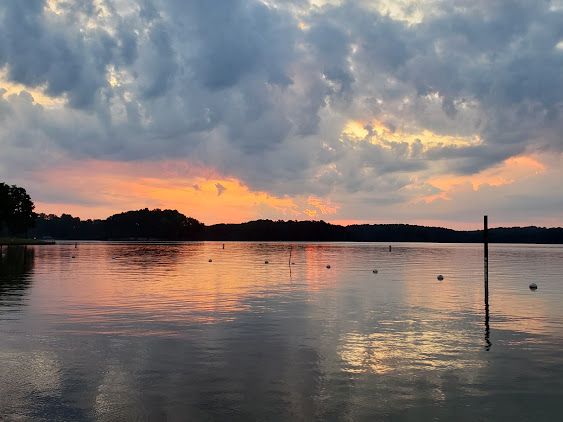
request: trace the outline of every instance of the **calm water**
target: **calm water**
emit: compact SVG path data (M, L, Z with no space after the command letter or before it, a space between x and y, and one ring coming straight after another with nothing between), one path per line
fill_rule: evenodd
M563 409L563 246L490 246L490 319L487 330L483 297L483 266L481 245L396 244L390 253L386 244L293 244L293 265L289 265L289 245L281 243L226 243L224 251L219 243L142 244L81 243L3 250L0 269L0 420L124 421L131 420L444 420L561 420ZM532 280L540 286L535 293L527 288ZM446 277L441 283L435 279L439 273Z

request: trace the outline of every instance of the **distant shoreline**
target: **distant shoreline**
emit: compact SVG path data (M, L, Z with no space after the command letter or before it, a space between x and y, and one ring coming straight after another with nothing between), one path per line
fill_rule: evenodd
M56 243L54 240L29 239L24 238L0 238L0 246L11 246L46 245L52 245Z
M38 239L83 240L146 241L270 241L293 242L305 241L314 242L387 242L483 243L484 230L454 230L449 228L403 224L357 224L345 226L320 221L270 220L257 220L235 224L219 224L207 225L195 219L184 215L176 210L143 209L113 215L104 220L85 220L66 214L60 216L39 214L35 226L30 232L31 237ZM488 243L555 244L563 244L563 227L550 228L529 226L527 227L504 227L488 228Z
M402 246L402 244L428 244L451 245L482 245L482 241L467 242L457 241L412 241L408 240L400 241L381 241L331 240L208 240L204 239L192 240L188 239L182 240L154 239L57 239L53 244L62 245L89 243L143 244L152 245L171 245L187 243L215 243L219 244L240 243L258 244L263 243L267 243L286 244L292 246L302 244L376 244L386 247L390 246L397 247ZM487 242L491 245L545 246L563 246L563 243L543 242L498 242Z

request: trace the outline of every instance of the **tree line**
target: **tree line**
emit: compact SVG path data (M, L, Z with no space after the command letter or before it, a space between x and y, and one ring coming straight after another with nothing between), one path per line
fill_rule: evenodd
M143 209L114 215L104 220L85 220L65 214L61 216L39 214L33 233L36 237L73 240L183 240L240 241L346 241L369 242L430 242L453 243L476 243L484 241L482 230L468 231L460 231L444 228L402 224L370 224L343 226L331 224L323 221L285 221L259 220L236 224L217 224L207 226L195 219L186 216L175 210ZM563 244L563 228L532 227L497 228L489 229L489 242L494 243L542 243Z
M483 232L479 230L471 231L458 231L446 228L401 224L368 224L344 226L336 225L321 221L287 221L259 220L236 224L217 224L207 226L196 219L186 216L176 210L144 209L116 214L104 219L85 220L66 214L59 216L51 214L34 214L34 205L25 189L0 182L0 235L27 235L42 239L79 240L171 240L260 241L301 241L430 242L473 243L483 241ZM495 228L489 230L489 241L493 243L542 243L563 244L563 228L547 228L531 226L527 227Z
M228 241L326 241L381 242L429 242L452 243L478 243L483 242L483 230L465 231L459 231L447 228L402 224L367 224L343 226L335 225L322 221L284 221L258 220L239 224L221 224L206 226L203 233L205 240ZM540 243L563 244L563 228L547 228L531 226L527 227L495 228L489 230L489 243Z

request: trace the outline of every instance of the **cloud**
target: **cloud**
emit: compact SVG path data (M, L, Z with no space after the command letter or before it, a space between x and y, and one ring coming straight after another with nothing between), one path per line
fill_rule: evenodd
M215 186L215 187L217 191L217 196L220 196L228 189L220 183L216 183Z
M442 0L388 2L342 1L331 2L235 0L150 0L28 1L6 0L0 4L0 73L8 90L0 97L0 177L34 185L41 169L74 160L107 160L119 162L156 162L178 158L193 166L213 169L225 178L236 178L253 190L294 197L337 197L340 202L406 204L425 190L418 187L438 174L474 175L499 165L514 156L562 152L563 110L563 53L559 47L563 39L563 11L549 2ZM347 133L350 122L359 122L359 135ZM14 96L12 86L24 87L36 97L23 92ZM49 105L41 97L56 99Z

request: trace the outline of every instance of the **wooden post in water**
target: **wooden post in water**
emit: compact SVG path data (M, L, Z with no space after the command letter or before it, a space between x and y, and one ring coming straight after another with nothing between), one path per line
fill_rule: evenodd
M486 214L484 217L484 277L485 297L485 304L488 305L488 217Z
M486 345L485 348L488 352L492 344L490 341L489 309L489 300L488 277L488 216L484 215L484 234L483 238L484 244L484 290L485 312L485 341Z

